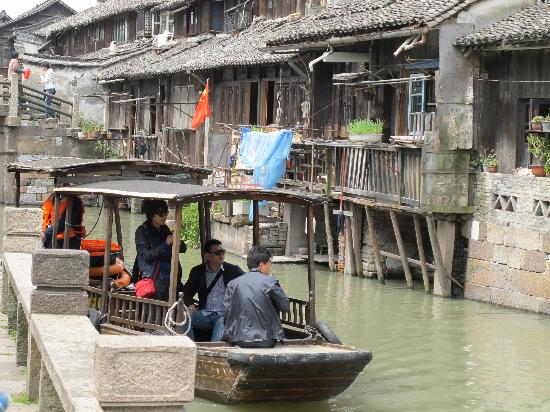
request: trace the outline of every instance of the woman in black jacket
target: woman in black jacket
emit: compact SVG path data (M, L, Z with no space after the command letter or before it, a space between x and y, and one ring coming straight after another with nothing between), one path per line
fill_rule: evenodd
M173 235L166 224L166 220L168 213L168 206L166 202L161 200L144 200L142 210L146 213L147 220L136 229L135 236L136 250L137 256L134 265L134 272L137 269L138 274L137 279L141 279L146 277L155 279L155 294L152 299L162 300L167 301L169 296ZM178 262L178 284L177 288L178 292L182 290L182 268ZM183 253L187 250L185 243L181 241L179 253Z

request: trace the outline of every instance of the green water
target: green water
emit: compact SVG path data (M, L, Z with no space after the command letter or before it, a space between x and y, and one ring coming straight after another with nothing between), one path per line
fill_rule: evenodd
M404 281L393 281L381 287L375 280L358 279L331 273L324 266L317 266L317 317L326 321L345 343L372 350L374 358L350 388L339 396L327 402L283 404L261 404L230 406L219 405L197 398L187 409L192 412L315 411L463 411L516 411L521 410L550 411L550 317L464 300L447 300L425 295L421 290L408 291ZM307 290L306 267L299 265L274 265L274 273L280 280L288 295L305 299ZM128 262L133 262L133 232L143 219L143 215L132 215L123 211L124 244ZM181 256L185 273L200 260L199 252L191 251ZM87 228L91 229L97 215L97 209L88 209L86 216ZM103 237L102 218L92 237ZM245 266L241 259L228 255L227 260Z

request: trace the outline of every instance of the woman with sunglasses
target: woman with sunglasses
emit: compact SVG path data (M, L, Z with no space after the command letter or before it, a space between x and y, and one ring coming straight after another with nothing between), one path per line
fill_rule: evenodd
M153 278L155 286L155 294L152 299L168 301L169 295L173 234L165 223L168 215L168 206L166 202L162 200L144 200L142 209L148 219L136 229L135 236L136 252L137 254L133 269L134 277L133 276L134 283L138 280L146 277ZM182 268L178 262L178 292L182 291ZM186 244L181 240L179 253L184 253L186 250Z

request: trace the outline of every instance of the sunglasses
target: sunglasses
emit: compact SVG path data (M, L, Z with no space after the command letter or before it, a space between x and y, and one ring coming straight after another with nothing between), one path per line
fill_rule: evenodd
M225 254L225 250L223 249L219 249L221 250L218 250L214 252L208 252L212 254L213 254L217 256L221 256Z

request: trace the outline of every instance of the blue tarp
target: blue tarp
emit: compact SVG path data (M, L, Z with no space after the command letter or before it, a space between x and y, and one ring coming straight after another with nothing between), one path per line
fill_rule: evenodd
M261 184L264 189L270 189L274 187L280 179L284 176L286 168L286 161L289 156L292 142L292 132L289 130L284 130L268 133L254 132L247 128L243 128L239 152L242 164L246 167L254 169L253 176L253 183L257 184ZM252 207L251 209L250 216L252 213Z

